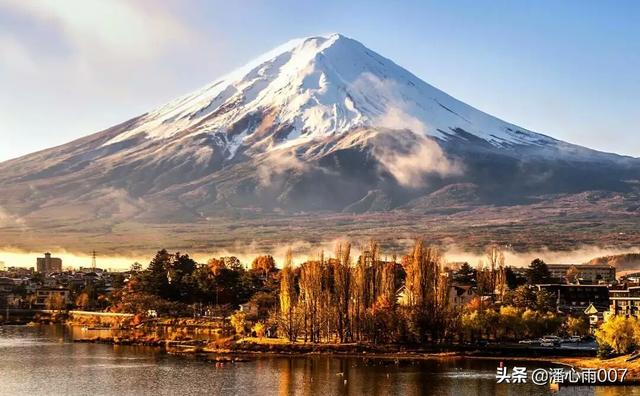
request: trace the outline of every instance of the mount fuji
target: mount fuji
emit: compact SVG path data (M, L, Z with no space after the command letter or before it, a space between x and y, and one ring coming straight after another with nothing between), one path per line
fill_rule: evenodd
M63 229L77 227L89 230L96 224L111 230L118 224L210 222L222 217L298 216L311 213L371 214L384 212L453 213L485 207L511 207L536 204L551 199L596 192L623 197L627 209L636 214L637 185L640 179L640 160L573 145L505 122L451 97L353 39L337 34L293 40L201 89L106 130L63 145L0 163L0 227L33 227L56 224Z

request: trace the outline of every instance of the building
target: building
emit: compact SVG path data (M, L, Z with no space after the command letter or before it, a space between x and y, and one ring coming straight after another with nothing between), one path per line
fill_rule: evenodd
M640 283L640 272L635 272L631 273L628 273L625 275L621 277L621 282L627 282Z
M589 317L589 326L590 334L595 334L595 332L600 326L604 321L604 315L605 311L600 310L592 304L591 304L585 309L584 314Z
M540 290L545 290L556 297L558 310L564 313L582 313L591 305L601 311L606 310L609 306L609 290L607 285L585 285L563 284L540 284L535 286Z
M65 307L69 304L70 300L70 290L66 288L46 287L39 287L36 291L34 307L44 309L50 308L53 309L61 309Z
M629 286L627 287L611 288L609 291L610 297L609 295L610 304L609 313L614 315L637 316L640 310L640 286Z
M8 267L5 272L11 277L14 278L25 278L25 277L29 278L33 277L34 273L34 267L27 268L21 267Z
M53 257L51 257L51 253L48 252L44 254L44 257L37 258L37 271L46 274L56 272L62 272L62 259Z
M616 271L615 267L608 265L573 264L548 264L547 266L552 278L562 279L571 271L575 270L577 278L591 281L595 283L603 282L604 283L610 283L616 281Z
M0 277L0 293L11 293L14 289L16 285L16 284L13 279L6 277Z

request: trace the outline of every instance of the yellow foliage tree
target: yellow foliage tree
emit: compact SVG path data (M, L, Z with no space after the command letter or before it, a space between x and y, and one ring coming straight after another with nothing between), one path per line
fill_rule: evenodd
M265 334L266 328L265 324L261 322L258 322L254 324L252 328L252 333L255 333L257 337L262 338L263 338Z
M617 354L624 354L632 352L638 342L640 331L638 327L638 320L634 317L627 318L623 316L613 315L604 322L596 332L596 338L598 343L601 347L605 345L610 346L612 351Z
M232 314L230 318L231 323L237 335L244 335L246 326L246 316L245 312L237 311Z
M283 331L291 342L295 342L297 335L296 306L297 302L297 298L294 281L295 281L292 266L292 253L291 249L288 249L283 267L280 273L280 291L279 295L280 309L280 326Z

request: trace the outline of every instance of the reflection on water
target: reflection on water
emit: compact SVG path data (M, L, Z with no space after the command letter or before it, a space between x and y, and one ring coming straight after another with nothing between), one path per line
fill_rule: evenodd
M183 334L194 340L214 340L220 337L220 335L215 328L206 328L188 329L183 326L179 327L166 326L146 327L144 329L130 330L123 330L104 328L89 328L82 326L69 326L66 332L68 337L72 339L99 338L105 338L135 336L141 337L144 336L155 336L159 339L166 339L177 334Z
M59 326L36 327L0 327L0 395L88 395L130 395L151 394L174 395L224 394L289 395L420 395L429 394L452 395L541 395L550 393L551 389L530 384L496 384L495 373L497 362L471 359L450 359L395 363L387 360L316 356L289 358L268 356L242 363L218 365L192 357L178 357L165 354L155 348L71 343L70 338L78 331ZM561 388L557 395L617 395L640 394L640 388L622 387L600 387L596 388ZM520 363L532 369L531 364Z

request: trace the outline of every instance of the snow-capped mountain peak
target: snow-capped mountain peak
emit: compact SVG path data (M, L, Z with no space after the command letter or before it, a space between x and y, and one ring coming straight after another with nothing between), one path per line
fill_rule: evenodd
M392 209L426 211L441 207L447 215L452 204L497 205L531 203L532 197L593 191L629 192L640 186L638 160L594 151L537 134L500 120L455 99L354 40L335 34L290 41L226 76L201 89L143 115L69 143L0 164L0 208L28 218L48 231L54 219L63 219L67 225L71 214L92 228L120 222L194 222L230 215L253 218L261 213L372 212ZM638 208L631 200L625 207Z
M148 139L176 139L202 134L208 135L224 148L231 159L242 145L251 146L256 150L267 150L284 145L293 145L332 135L338 135L362 127L382 127L392 129L409 129L414 132L445 140L461 130L485 140L495 146L522 144L544 144L554 140L545 136L526 131L484 113L455 99L421 80L400 66L370 50L358 42L339 34L293 40L271 51L202 89L173 101L141 117L135 126L108 141L105 145L121 142L142 134Z

